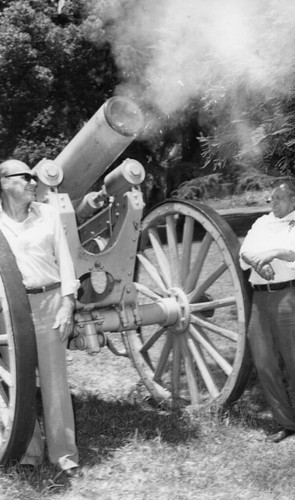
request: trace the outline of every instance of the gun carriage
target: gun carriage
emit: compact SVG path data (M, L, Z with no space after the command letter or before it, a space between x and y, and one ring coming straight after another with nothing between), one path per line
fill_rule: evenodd
M239 242L229 225L210 207L202 203L170 199L155 207L143 218L144 201L140 187L145 175L143 165L129 158L105 176L101 191L88 192L95 181L100 178L139 133L143 125L142 113L134 103L125 98L115 97L105 103L64 149L54 161L42 160L34 169L40 180L37 193L38 200L53 204L59 211L81 286L76 303L74 330L68 348L84 350L89 354L96 354L106 345L116 354L130 356L143 382L155 400L170 407L192 405L197 408L212 404L219 406L232 402L241 394L249 372L250 363L245 333L249 309L248 289L238 263ZM35 378L36 362L34 332L27 295L10 249L2 235L0 242L0 463L20 458L26 448L34 428ZM121 332L123 349L118 350L112 341L113 332Z

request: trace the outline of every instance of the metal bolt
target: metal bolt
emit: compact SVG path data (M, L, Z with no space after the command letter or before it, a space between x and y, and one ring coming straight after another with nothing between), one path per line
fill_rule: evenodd
M141 171L141 170L140 166L137 163L133 162L132 162L130 166L130 173L135 176L136 176L140 175Z
M55 165L53 164L51 164L47 166L46 170L46 174L50 177L56 177L57 175L57 170Z

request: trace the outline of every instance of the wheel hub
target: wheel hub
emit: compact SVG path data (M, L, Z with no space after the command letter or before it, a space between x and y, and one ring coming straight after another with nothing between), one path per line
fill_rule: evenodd
M190 322L190 306L187 295L185 293L181 288L174 287L169 290L169 296L175 299L176 303L178 319L173 325L168 328L175 333L182 333L187 330Z

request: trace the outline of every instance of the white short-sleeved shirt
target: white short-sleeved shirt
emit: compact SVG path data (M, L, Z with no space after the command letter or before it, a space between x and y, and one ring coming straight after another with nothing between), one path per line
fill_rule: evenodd
M274 249L283 249L295 251L295 211L293 211L282 218L275 217L272 212L259 218L253 225L246 236L240 250L240 255L247 252L257 253ZM275 259L270 263L275 273L274 279L270 281L264 280L252 267L249 281L254 284L261 284L287 281L295 279L295 262L289 262L278 259ZM241 267L245 270L250 268L251 266L247 264L240 258Z

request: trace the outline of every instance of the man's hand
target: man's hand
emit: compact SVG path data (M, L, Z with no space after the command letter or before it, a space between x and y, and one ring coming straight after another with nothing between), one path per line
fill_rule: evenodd
M269 264L264 264L258 271L256 268L257 273L264 279L268 281L273 280L275 275L275 274L271 265Z
M252 256L251 260L251 264L255 271L259 274L266 264L270 265L270 262L275 258L277 258L277 250L268 250L270 251L259 252L261 253Z
M75 306L75 302L74 295L67 295L62 298L62 304L60 308L57 313L53 327L53 329L59 329L60 338L62 342L66 341L71 334L73 330L74 322L73 318L73 314Z
M258 254L246 253L242 255L243 260L248 264L264 279L269 281L274 279L275 273L270 263L277 255L277 251L275 250L268 251L262 252Z
M250 252L243 253L241 257L248 264L255 269L255 271L259 274L262 269L266 264L270 264L274 259L279 259L288 262L295 262L295 251L287 249L283 249L277 248L279 249L274 249L257 253L257 254Z

